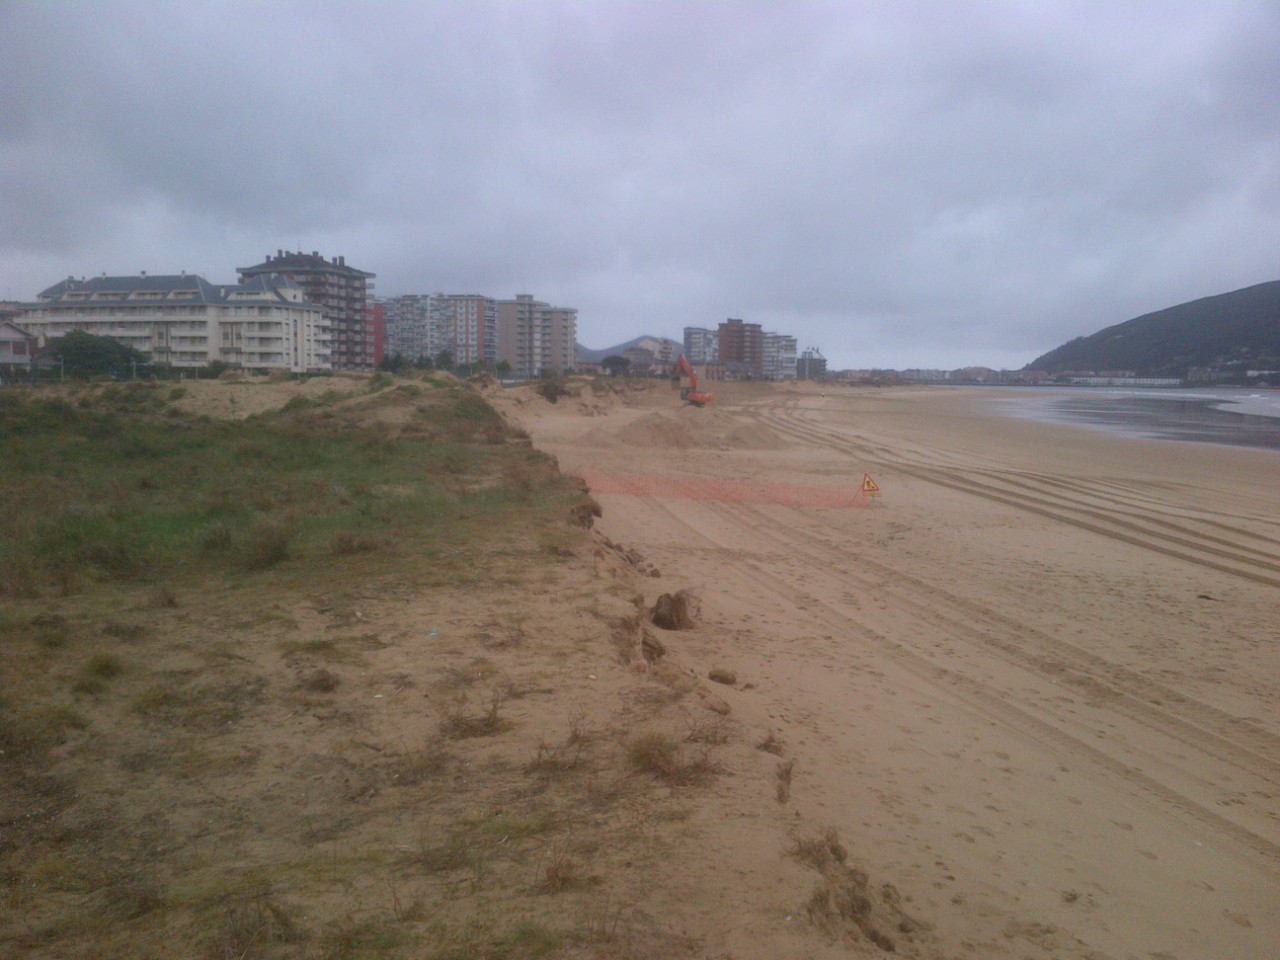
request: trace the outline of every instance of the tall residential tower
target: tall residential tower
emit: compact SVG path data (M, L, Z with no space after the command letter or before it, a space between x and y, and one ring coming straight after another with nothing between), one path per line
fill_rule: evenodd
M374 339L368 320L368 299L373 289L373 273L358 270L345 264L345 257L340 256L327 260L316 251L309 254L279 250L275 256L268 255L263 263L249 267L236 268L243 282L265 275L283 275L292 279L304 289L306 299L322 308L326 322L332 331L332 361L334 369L371 369L375 363Z

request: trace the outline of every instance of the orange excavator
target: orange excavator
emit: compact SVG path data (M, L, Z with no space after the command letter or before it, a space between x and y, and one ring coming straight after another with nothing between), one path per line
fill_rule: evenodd
M696 374L686 355L682 354L678 358L672 378L678 382L681 375L688 376L689 385L681 388L681 399L695 406L700 407L712 402L712 395L698 391Z

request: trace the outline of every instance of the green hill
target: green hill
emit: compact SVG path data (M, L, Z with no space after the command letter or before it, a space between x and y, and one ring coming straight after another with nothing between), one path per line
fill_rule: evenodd
M1280 369L1280 281L1271 281L1228 293L1199 299L1138 317L1104 329L1090 336L1077 338L1037 358L1026 368L1056 373L1067 371L1133 371L1140 376L1186 377L1189 367L1220 369L1230 380L1243 375L1246 369Z

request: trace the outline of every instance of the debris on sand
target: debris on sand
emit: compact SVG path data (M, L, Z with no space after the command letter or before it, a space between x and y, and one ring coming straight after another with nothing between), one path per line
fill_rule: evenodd
M605 548L611 551L642 575L655 578L661 576L660 571L641 554L633 548L628 548L614 542L605 536L601 540Z
M650 663L653 663L665 656L667 651L665 645L648 631L645 631L641 640L641 651L644 659Z
M674 594L663 594L659 596L650 614L651 621L660 628L671 630L691 629L694 625L693 597L688 590L682 590Z
M569 516L570 522L577 526L587 529L591 528L596 518L602 517L603 513L600 503L590 495L589 488L586 482L580 477L564 474L563 483L578 496L569 506Z
M885 931L892 931L903 943L910 944L918 937L929 939L930 926L904 913L901 895L892 884L885 884L876 892L872 888L867 874L848 863L848 854L834 829L828 829L822 836L798 838L790 852L792 857L820 873L820 879L804 909L810 921L828 934L866 940L885 952L897 952L896 938Z

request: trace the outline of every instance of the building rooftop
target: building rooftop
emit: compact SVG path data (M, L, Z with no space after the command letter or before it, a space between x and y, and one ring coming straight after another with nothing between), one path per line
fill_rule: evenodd
M268 254L263 263L249 267L237 267L237 274L251 274L268 273L274 271L324 271L340 273L355 277L374 278L377 274L358 270L345 264L345 256L338 256L328 260L317 251L313 251L309 254L278 249L275 256Z
M92 303L96 304L177 302L216 304L240 301L305 303L302 287L285 275L260 275L236 284L215 285L196 274L152 275L142 273L135 276L101 276L78 279L71 277L48 288L38 295L38 303L30 306L53 303Z

